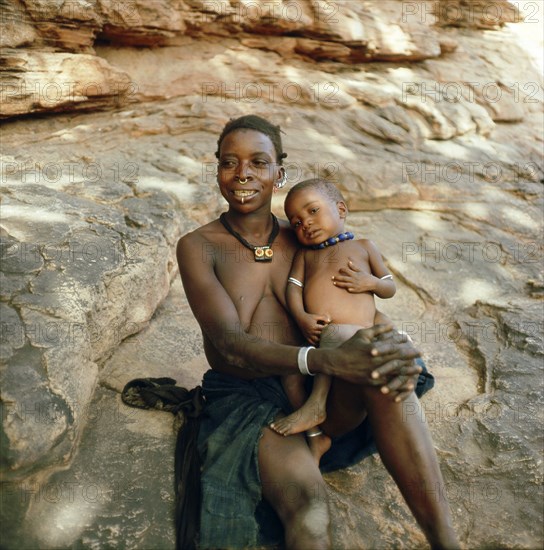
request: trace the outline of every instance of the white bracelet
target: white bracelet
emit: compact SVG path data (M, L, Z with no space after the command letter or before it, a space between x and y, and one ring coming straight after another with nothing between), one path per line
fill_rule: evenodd
M406 336L407 340L413 344L414 343L412 338L411 337L406 331L401 331L403 330L399 331L398 331L400 335L405 336Z
M315 376L315 374L313 374L309 371L307 363L307 356L310 350L316 348L313 346L309 346L307 347L303 347L299 349L297 361L300 373L304 375Z
M304 287L304 284L300 281L293 277L289 277L288 279L288 283L291 283L302 288Z
M386 275L385 275L379 279L382 280L393 279L393 276L390 274Z

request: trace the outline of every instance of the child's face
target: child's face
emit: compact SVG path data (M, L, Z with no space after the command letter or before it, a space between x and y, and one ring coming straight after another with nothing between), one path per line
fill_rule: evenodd
M253 212L257 209L270 206L274 184L280 180L284 169L277 164L275 147L268 136L260 132L253 130L240 129L229 133L221 143L217 178L222 195L233 209L246 213ZM239 179L248 181L241 184Z
M298 241L305 246L320 244L327 239L335 236L344 231L344 222L347 211L345 203L341 202L336 203L326 196L319 190L310 188L297 192L289 197L285 204L285 211L291 225L295 231Z

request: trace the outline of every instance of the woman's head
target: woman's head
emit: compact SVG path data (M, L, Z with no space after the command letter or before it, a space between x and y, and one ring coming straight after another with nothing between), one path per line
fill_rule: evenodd
M230 209L246 214L261 210L270 211L272 193L285 184L285 170L281 164L284 157L279 127L258 116L250 115L229 121L219 137L217 155L219 162L217 178L222 196L229 202Z
M217 144L218 146L215 154L218 159L220 155L221 144L227 135L237 130L254 130L268 136L275 149L276 155L276 162L281 165L287 154L283 152L280 127L274 125L265 119L255 115L248 115L229 120L223 129L219 137Z

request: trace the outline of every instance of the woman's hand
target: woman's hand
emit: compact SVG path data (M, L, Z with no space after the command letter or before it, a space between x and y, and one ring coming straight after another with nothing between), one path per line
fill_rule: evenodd
M417 373L412 375L402 374L394 378L386 384L381 386L381 392L391 397L395 402L399 402L403 401L415 390L419 376L419 372L421 372L421 368L416 365L412 362L406 362L406 368L410 367L413 370L419 369Z
M413 359L406 361L391 358L385 364L375 369L371 374L372 379L381 385L381 392L388 395L397 402L405 400L415 389L417 385L417 381L422 369ZM378 336L376 345L371 353L378 354L383 357L391 357L391 351L394 355L394 345L407 343L413 345L411 338L404 333L393 331L389 333L385 333Z
M381 386L382 393L389 395L394 401L405 400L415 388L417 377L422 369L413 361L421 354L406 337L393 330L391 326L385 325L378 325L367 329L361 329L351 338L334 350L330 350L334 355L330 357L330 366L327 373L358 384L365 384L375 386Z

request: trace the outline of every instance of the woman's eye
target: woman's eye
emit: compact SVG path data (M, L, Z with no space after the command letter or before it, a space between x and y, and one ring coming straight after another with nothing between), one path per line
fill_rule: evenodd
M257 160L253 160L252 163L253 165L260 168L264 167L268 165L268 163L266 160L256 159Z
M236 164L234 161L230 160L224 160L219 163L219 166L222 168L231 168L235 166Z

